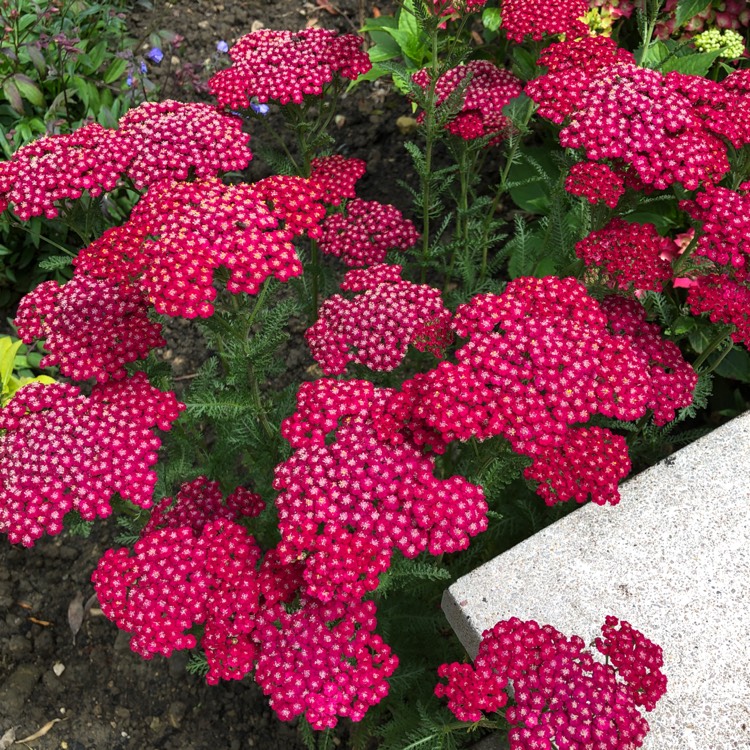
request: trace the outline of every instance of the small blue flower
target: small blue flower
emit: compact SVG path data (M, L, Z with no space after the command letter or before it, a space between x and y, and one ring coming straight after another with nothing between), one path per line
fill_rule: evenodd
M148 69L146 63L143 61L141 61L139 66L141 74L146 74Z
M162 50L157 47L152 47L146 55L147 58L156 64L158 64L162 61L164 56Z
M256 113L264 116L268 114L270 109L268 104L252 101L250 104L250 108Z
M227 53L229 49L229 47L226 41L222 40L221 40L217 43L216 48L219 53Z
M128 87L132 87L133 81L133 76L129 74L126 79L126 84Z

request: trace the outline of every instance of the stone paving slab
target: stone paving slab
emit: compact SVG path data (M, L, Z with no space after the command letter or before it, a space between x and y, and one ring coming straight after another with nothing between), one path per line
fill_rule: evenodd
M652 728L643 750L750 750L750 411L623 484L619 506L601 507L589 504L464 577L444 592L443 611L470 655L475 656L482 632L498 621L512 616L549 623L566 634L576 633L592 643L607 613L626 620L664 648L669 690L653 712L645 714Z

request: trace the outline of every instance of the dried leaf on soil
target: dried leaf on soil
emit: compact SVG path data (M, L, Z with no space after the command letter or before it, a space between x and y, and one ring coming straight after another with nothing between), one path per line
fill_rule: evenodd
M55 718L48 722L36 732L29 736L22 739L16 741L16 744L21 744L31 742L42 737L48 733L54 725L63 720L59 718Z
M0 738L0 750L6 750L15 742L16 734L16 727L10 727Z
M84 618L83 597L82 593L78 592L72 601L70 602L67 613L69 626L73 635L73 642L75 643L76 636L80 629Z

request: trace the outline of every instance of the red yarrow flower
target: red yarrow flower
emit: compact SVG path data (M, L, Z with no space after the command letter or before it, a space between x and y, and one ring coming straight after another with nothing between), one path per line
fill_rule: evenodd
M619 47L611 38L602 36L585 36L580 39L567 39L563 42L556 42L545 48L539 57L538 65L547 68L547 72L526 84L525 92L537 105L539 115L560 124L578 108L581 96L597 72L616 63L635 63L634 55Z
M312 160L310 179L318 183L323 192L323 202L337 207L344 200L356 198L355 184L364 174L366 170L366 162L360 159L345 157L339 154L325 157L317 157Z
M471 140L487 136L494 136L489 143L494 144L501 142L507 135L510 124L508 119L502 113L503 108L523 91L523 83L509 71L499 68L489 61L483 60L472 60L448 71L439 78L434 89L438 107L451 95L466 77L470 74L470 80L464 92L461 110L445 125L449 132L466 140ZM426 90L430 85L430 74L428 69L423 69L414 74L413 81ZM418 122L424 122L424 112L418 115Z
M697 315L708 312L711 322L735 325L735 329L731 334L732 340L737 343L743 343L746 348L750 349L750 287L726 274L708 274L697 278L697 283L689 289L687 302L692 312Z
M624 178L605 164L585 161L574 164L571 168L565 182L565 189L572 194L586 198L591 205L603 202L611 208L615 208L620 199L625 192Z
M283 721L303 714L314 730L336 727L339 717L346 717L355 722L361 721L370 707L377 704L389 693L388 679L398 666L398 659L374 631L376 625L375 604L371 601L345 604L337 601L324 604L313 600L303 600L301 608L291 613L279 607L277 617L267 616L265 625L257 633L261 648L255 679L265 694L270 697L270 705Z
M117 131L105 129L96 123L83 126L69 135L57 135L42 137L18 149L8 161L0 163L0 210L5 210L10 203L19 219L25 222L36 215L54 219L58 214L58 202L68 199L78 199L85 190L93 197L114 189L119 179L134 158L134 146L122 138Z
M363 288L360 273L356 283L362 293L352 299L337 295L330 297L321 305L318 321L306 331L305 337L314 359L320 364L325 375L343 374L349 362L361 364L377 371L390 371L401 365L410 344L421 351L428 350L440 358L452 339L450 328L451 312L444 307L440 290L425 285L415 284L399 278L395 281L379 282ZM376 276L380 275L377 264L369 269ZM348 274L341 287L346 288ZM395 266L398 274L401 270L401 266Z
M479 721L485 713L492 713L512 702L505 712L505 718L510 725L509 739L512 750L535 750L552 748L597 747L625 750L641 747L650 727L637 708L628 678L615 666L595 662L579 636L567 637L551 626L512 618L497 623L493 628L484 632L474 664L443 664L437 674L447 679L447 684L439 683L435 690L436 696L448 698L448 707L461 721ZM616 618L608 617L604 628L607 638L604 648L617 656L627 672L633 663L618 648L637 631L626 630L624 623L622 633L615 632ZM649 642L641 651L650 658L658 648Z
M283 282L304 271L291 240L304 232L313 237L320 236L319 223L325 214L318 185L299 177L275 176L254 184L227 185L214 178L187 183L166 181L152 186L135 207L127 223L107 231L102 237L80 252L75 261L77 273L100 278L125 278L139 285L158 312L172 316L207 317L213 314L213 300L218 292L213 283L214 269L225 266L230 272L227 290L233 293L257 294L265 280L272 276Z
M320 252L338 257L349 267L360 267L384 262L389 250L407 250L416 244L420 236L412 222L404 218L400 211L390 204L354 199L346 205L346 214L332 214L322 223L322 233L319 243Z
M589 10L587 0L502 0L502 19L501 28L505 30L508 37L513 42L522 43L527 35L537 42L545 35L565 34L574 37L588 35L588 28L581 19Z
M678 247L672 239L660 236L654 224L629 223L616 216L601 229L592 232L575 245L575 254L589 266L599 266L606 283L621 289L634 288L640 290L662 291L666 281L672 277L670 258L677 257Z
M250 136L242 131L242 122L240 118L219 112L215 107L202 103L184 103L170 100L159 102L146 102L130 110L120 119L118 135L132 151L133 157L127 169L127 174L139 190L165 179L184 180L191 175L200 178L215 177L218 173L242 170L248 165L252 157L248 144Z
M31 383L21 388L0 412L0 517L0 532L7 533L11 542L31 546L43 533L58 534L62 531L64 515L74 509L86 520L108 517L112 511L110 500L115 493L141 507L149 507L157 477L151 468L156 462L161 441L152 431L155 426L168 431L184 407L171 392L163 392L150 385L144 373L138 372L130 378L96 385L88 397L81 394L78 388L60 383L49 384Z
M233 62L230 68L218 72L209 81L209 90L222 106L232 109L245 109L255 99L262 103L272 100L284 105L290 103L301 104L306 96L320 96L337 75L344 79L353 80L370 70L372 66L367 53L362 50L362 38L351 34L339 35L334 31L318 28L310 28L298 32L264 29L243 36L228 52Z
M48 353L40 362L41 367L59 366L62 374L77 380L85 380L93 376L101 383L111 378L120 379L126 376L125 364L145 358L152 349L163 346L165 342L161 335L161 325L148 320L146 299L140 290L123 282L76 276L61 287L56 281L45 281L21 300L15 321L19 337L27 344L43 339Z
M643 706L646 711L652 711L660 699L667 692L667 676L660 670L663 666L663 650L628 623L609 615L601 629L604 638L597 638L595 644L598 651L607 657L609 661L624 681L636 705Z

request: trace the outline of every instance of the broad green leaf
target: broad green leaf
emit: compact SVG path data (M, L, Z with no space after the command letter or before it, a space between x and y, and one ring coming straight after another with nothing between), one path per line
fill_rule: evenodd
M724 359L715 371L717 375L746 383L750 382L750 355L746 350L735 347Z
M20 340L13 342L9 336L0 337L0 383L4 393L14 368L16 353L23 344Z
M30 43L26 48L28 56L35 68L41 76L45 76L47 73L47 63L40 49L33 43Z
M119 58L114 60L103 76L103 80L105 84L112 84L121 78L127 69L128 62L124 59Z
M650 44L643 58L642 63L643 67L654 68L658 66L670 55L670 51L667 45L661 41L657 41L657 42ZM636 50L636 59L638 59L641 50Z
M490 31L496 31L500 28L501 19L500 8L488 7L482 11L482 23L485 28Z
M14 80L9 78L4 81L2 87L3 93L13 109L19 114L23 114L24 110L23 101L19 90Z
M14 75L12 79L18 89L21 96L35 106L43 106L44 102L44 97L41 90L38 87L28 76L19 73Z
M679 0L675 14L676 26L681 26L686 22L707 8L711 4L711 0Z
M686 75L705 76L714 62L722 52L721 50L709 51L711 52L696 53L680 57L673 57L665 61L659 70L664 73L675 71Z

